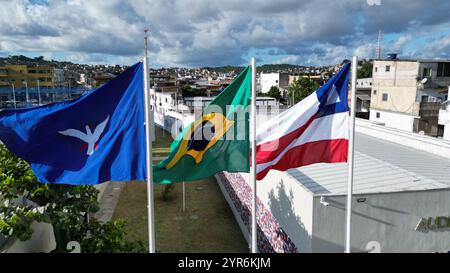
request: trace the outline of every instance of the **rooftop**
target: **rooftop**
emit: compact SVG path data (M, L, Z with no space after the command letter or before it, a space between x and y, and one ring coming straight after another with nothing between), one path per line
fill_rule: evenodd
M383 58L379 59L374 59L374 61L395 61L408 62L412 62L429 63L446 62L450 62L450 59L431 58L427 59L403 59L399 58L393 59L386 58Z
M361 134L356 132L355 139L354 194L385 193L390 192L413 191L450 188L450 159L445 158L404 146ZM315 195L345 195L347 191L347 163L326 164L322 163L289 170L286 172L296 179L306 188Z

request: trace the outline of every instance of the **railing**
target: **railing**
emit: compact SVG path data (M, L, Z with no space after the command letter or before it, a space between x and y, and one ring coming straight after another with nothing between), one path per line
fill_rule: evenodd
M440 102L421 102L420 105L419 115L424 118L425 117L438 117L439 113L439 111L441 108L442 103Z
M450 107L450 100L446 100L448 101L441 103L440 111L441 110L446 110L449 105Z

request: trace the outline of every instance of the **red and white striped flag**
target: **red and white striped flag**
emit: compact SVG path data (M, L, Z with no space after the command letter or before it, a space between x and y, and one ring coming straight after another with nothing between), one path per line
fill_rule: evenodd
M271 169L283 171L289 169L321 162L326 163L346 162L348 153L348 85L350 64L346 64L341 70L322 87L303 100L286 111L271 119L258 128L256 140L256 177L259 181L264 178Z

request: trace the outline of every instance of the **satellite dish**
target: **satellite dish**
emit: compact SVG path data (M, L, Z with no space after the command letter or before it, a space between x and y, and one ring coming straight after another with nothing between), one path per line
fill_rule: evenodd
M428 79L429 78L423 78L421 81L422 85L423 84L427 83Z

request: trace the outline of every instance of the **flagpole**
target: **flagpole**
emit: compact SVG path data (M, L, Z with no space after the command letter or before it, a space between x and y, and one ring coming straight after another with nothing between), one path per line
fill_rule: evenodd
M40 89L39 78L37 81L38 95L38 104L40 107L41 103L41 98Z
M252 222L252 244L251 242L252 249L252 253L258 253L257 240L256 203L257 196L256 179L256 63L255 58L252 58L251 61L252 74L251 95L251 130L250 128L251 135L250 139L251 143L251 160L250 181L252 185Z
M30 106L29 105L29 97L28 90L28 86L26 81L24 81L24 82L26 89L26 107Z
M182 199L183 203L182 206L182 210L184 213L186 209L186 205L185 190L185 183L183 180L182 185L182 196L183 194Z
M153 110L150 104L149 88L149 84L148 55L148 29L145 29L144 32L145 51L145 55L143 64L144 76L144 89L145 111L146 137L146 147L147 187L148 226L149 253L155 253L155 237L154 218L153 185L153 173L152 164L153 160L152 155L152 142L151 131L153 126Z
M354 143L355 121L356 93L357 66L357 57L353 55L352 63L352 67L351 92L351 113L350 117L348 155L348 177L346 215L346 229L345 250L346 254L351 252L351 232L352 198L353 187L354 165Z
M13 96L14 105L14 109L18 108L16 106L15 88L14 84L12 84Z

